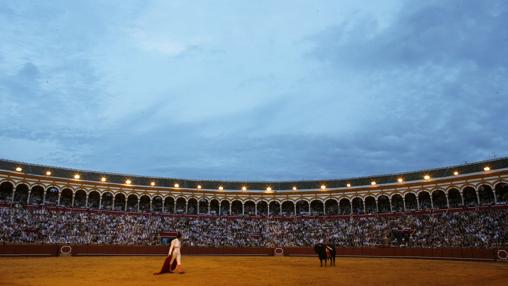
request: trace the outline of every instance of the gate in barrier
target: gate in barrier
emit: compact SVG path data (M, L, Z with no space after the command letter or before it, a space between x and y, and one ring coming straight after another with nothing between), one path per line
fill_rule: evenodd
M62 256L71 256L72 252L72 247L69 245L62 245L59 249L59 255Z
M497 259L500 261L508 262L508 251L505 249L498 249L497 252Z

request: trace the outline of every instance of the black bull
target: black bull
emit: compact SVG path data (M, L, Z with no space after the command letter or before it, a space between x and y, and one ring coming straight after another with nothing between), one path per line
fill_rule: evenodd
M323 265L323 259L325 263L325 268L327 265L327 261L330 260L330 266L335 266L336 249L334 244L330 245L322 244L321 243L314 246L314 252L319 255L318 256L320 260L321 268Z

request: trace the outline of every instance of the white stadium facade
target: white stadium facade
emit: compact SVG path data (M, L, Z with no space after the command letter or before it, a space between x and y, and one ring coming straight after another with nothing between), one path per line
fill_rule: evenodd
M247 182L196 180L165 178L155 178L70 169L32 164L6 160L0 160L0 203L6 204L41 205L67 208L90 209L124 212L153 212L161 214L199 215L208 216L220 215L267 216L344 216L374 213L388 213L416 211L430 209L465 208L486 205L502 205L508 203L508 158L496 159L442 168L395 174L345 179L327 180L271 182Z

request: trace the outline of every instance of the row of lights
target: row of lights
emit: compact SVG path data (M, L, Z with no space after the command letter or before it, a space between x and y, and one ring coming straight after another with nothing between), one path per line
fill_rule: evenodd
M423 176L424 180L429 180L431 179L430 175L427 174ZM127 185L131 185L132 183L131 179L126 179L125 184ZM485 166L483 170L486 172L491 170L490 166ZM80 174L75 174L73 179L79 180L80 178ZM404 183L404 179L400 177L396 180L400 183ZM48 169L45 174L48 176L51 176L52 172ZM106 177L101 177L100 181L102 182L106 182L107 181ZM22 172L22 168L18 166L15 170L18 172ZM272 188L267 186L266 191L267 192L272 192ZM373 186L377 185L377 181L371 181L371 185ZM322 190L326 190L326 185L321 185L320 189ZM242 186L241 190L243 191L247 191L247 187L246 186ZM173 188L178 188L181 186L177 183L175 183ZM222 191L224 190L223 186L218 186L218 190ZM458 176L459 172L454 170L453 175ZM153 180L151 183L150 181L150 186L155 186L156 184ZM297 186L293 186L291 190L295 191L297 190ZM349 188L352 186L350 182L345 185ZM197 185L197 189L201 189L202 187L201 185Z

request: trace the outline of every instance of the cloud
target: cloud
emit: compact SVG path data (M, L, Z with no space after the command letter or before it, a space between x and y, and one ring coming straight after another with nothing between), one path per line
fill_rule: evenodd
M200 45L197 43L186 43L168 38L168 36L151 34L139 28L133 28L129 33L137 46L146 51L151 52L155 52L160 53L167 56L173 57L182 55L186 52Z
M508 32L505 28L508 23L508 5L503 1L433 1L417 4L407 2L389 25L379 27L375 20L364 15L353 17L339 25L332 26L310 38L315 48L309 54L309 59L319 62L328 77L337 77L343 74L355 74L352 80L356 86L364 86L363 92L359 95L364 103L370 103L370 110L362 115L365 119L362 125L366 133L356 133L355 137L361 134L371 145L359 144L367 149L378 147L390 151L390 144L382 139L394 135L402 140L397 146L400 151L392 150L378 160L388 160L407 149L412 158L405 157L409 161L419 161L418 166L432 166L432 162L458 162L484 159L494 153L505 154L500 142L508 138L500 131L508 122L503 111L508 104L508 86L504 80L508 75L506 67L507 59L504 55L508 47ZM357 157L366 158L360 149ZM399 169L394 165L385 170Z
M506 67L508 59L499 56L499 52L504 51L508 48L508 34L505 28L508 23L508 5L503 1L428 1L416 4L408 3L400 9L399 15L389 26L381 28L376 21L365 16L353 18L341 25L332 27L316 36L317 42L321 38L326 44L317 46L313 53L316 58L335 64L346 65L351 68L385 69L390 68L411 68L424 65L451 65L461 63L466 63L490 69Z
M508 124L505 110L508 105L507 58L506 6L504 2L438 1L372 6L365 9L351 3L326 3L285 5L281 3L250 7L242 4L207 6L168 2L141 4L134 1L120 5L117 10L100 3L16 5L0 7L0 101L4 111L0 115L2 139L0 157L89 169L170 177L251 180L313 179L346 177L427 168L484 159L494 153L503 154L508 137L502 131Z

